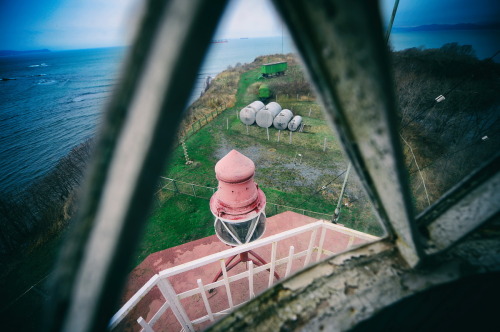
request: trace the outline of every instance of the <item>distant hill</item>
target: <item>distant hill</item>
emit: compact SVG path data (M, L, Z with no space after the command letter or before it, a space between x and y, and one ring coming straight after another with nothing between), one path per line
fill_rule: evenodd
M50 50L46 49L40 49L38 50L31 50L23 51L5 50L0 50L0 56L7 56L18 55L34 53L44 53L51 52Z
M458 24L438 24L424 25L412 27L394 27L393 31L397 32L420 31L429 31L452 30L500 30L500 23L477 24L465 23Z

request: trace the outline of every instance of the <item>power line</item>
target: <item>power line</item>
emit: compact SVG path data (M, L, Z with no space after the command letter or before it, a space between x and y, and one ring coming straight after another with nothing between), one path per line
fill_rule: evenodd
M436 162L446 157L450 157L456 154L472 147L479 144L483 143L485 142L481 139L482 140L476 141L459 149L449 153L444 154L441 156L433 160L433 161L426 165L421 168L421 170L423 170L431 166ZM488 139L492 139L490 135ZM412 172L408 174L412 174L415 172Z
M19 300L23 297L33 289L40 283L48 277L48 276L52 274L50 273L44 277L30 287L12 301L0 310L1 314L2 313L6 311Z
M451 93L464 83L474 77L474 73L470 74L472 75L466 77L457 83L451 88L443 94L442 94L434 99L430 105L423 111L413 117L408 121L405 124L401 125L401 130L405 128L411 123L417 120L420 118L424 119L428 116L427 112L439 103L445 100L445 97ZM487 60L491 60L495 57L500 53L500 50L497 50L493 55L488 58L484 59ZM442 99L439 97L443 97Z
M317 195L320 192L326 189L327 185L328 186L336 180L346 172L348 170L345 170L336 177L331 181L321 187L306 199L302 204L304 204L309 201L312 197Z

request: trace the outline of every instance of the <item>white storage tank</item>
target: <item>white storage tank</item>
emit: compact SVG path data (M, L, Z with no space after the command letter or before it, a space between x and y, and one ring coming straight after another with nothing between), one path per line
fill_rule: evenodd
M295 131L299 129L302 123L302 117L298 115L294 117L293 118L288 124L288 129L291 131Z
M282 109L280 105L278 103L274 102L270 102L270 103L266 105L266 107L260 110L256 115L256 122L258 126L264 128L268 128L272 126L274 118L279 114Z
M255 101L248 105L240 111L240 120L243 124L248 125L252 125L255 123L256 117L256 113L265 107L264 103L260 101Z
M274 127L279 130L285 130L287 127L290 121L293 117L293 113L288 109L284 109L274 118L273 123Z
M255 112L256 113L265 107L265 104L263 102L259 101L255 101L253 102L246 107L254 108Z

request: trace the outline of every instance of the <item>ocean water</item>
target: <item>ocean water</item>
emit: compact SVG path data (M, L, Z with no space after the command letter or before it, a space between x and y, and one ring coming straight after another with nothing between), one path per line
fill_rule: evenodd
M393 49L397 51L413 47L434 48L438 48L447 43L457 42L461 45L471 45L474 49L478 59L484 59L493 56L496 52L500 50L500 30L445 30L441 31L416 31L404 32L392 31L390 38L390 43ZM500 55L498 55L494 58L495 62L500 62Z
M108 48L44 53L16 56L0 57L0 78L10 78L14 80L0 81L0 192L11 192L24 188L48 171L75 146L94 135L101 118L102 109L117 80L118 65L124 54L125 48Z
M119 69L126 52L126 48L97 49L64 51L16 56L0 57L0 78L13 78L14 80L0 81L0 194L22 190L54 167L59 159L66 155L72 148L95 134L101 120L102 112L110 95L119 79ZM191 102L199 96L207 76L214 77L229 66L251 62L259 55L294 52L294 48L289 38L271 37L267 38L231 39L226 43L215 43L211 45L196 81L192 95ZM462 44L470 44L474 47L479 58L489 57L499 46L498 40L499 32L471 31L464 33L457 31L393 33L391 42L395 50L418 46L439 47L448 42L458 42Z
M229 39L227 43L215 43L211 44L197 78L193 93L191 98L191 102L195 100L200 94L203 88L207 76L214 78L217 74L225 70L230 66L234 66L239 63L241 64L253 62L255 58L261 55L286 53L296 52L290 37L283 38L279 37L269 37L267 38Z

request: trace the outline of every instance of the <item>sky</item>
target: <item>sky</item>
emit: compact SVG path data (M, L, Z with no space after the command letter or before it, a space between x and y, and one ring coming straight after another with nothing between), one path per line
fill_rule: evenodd
M140 12L141 4L139 0L0 0L0 49L24 50L46 48L54 50L93 48L128 45L133 34L133 28L137 18L136 13ZM394 26L415 26L429 24L475 23L500 21L500 0L400 0L399 6ZM231 0L214 38L264 37L281 35L282 24L269 0ZM381 0L382 17L387 21L391 14L394 0Z

